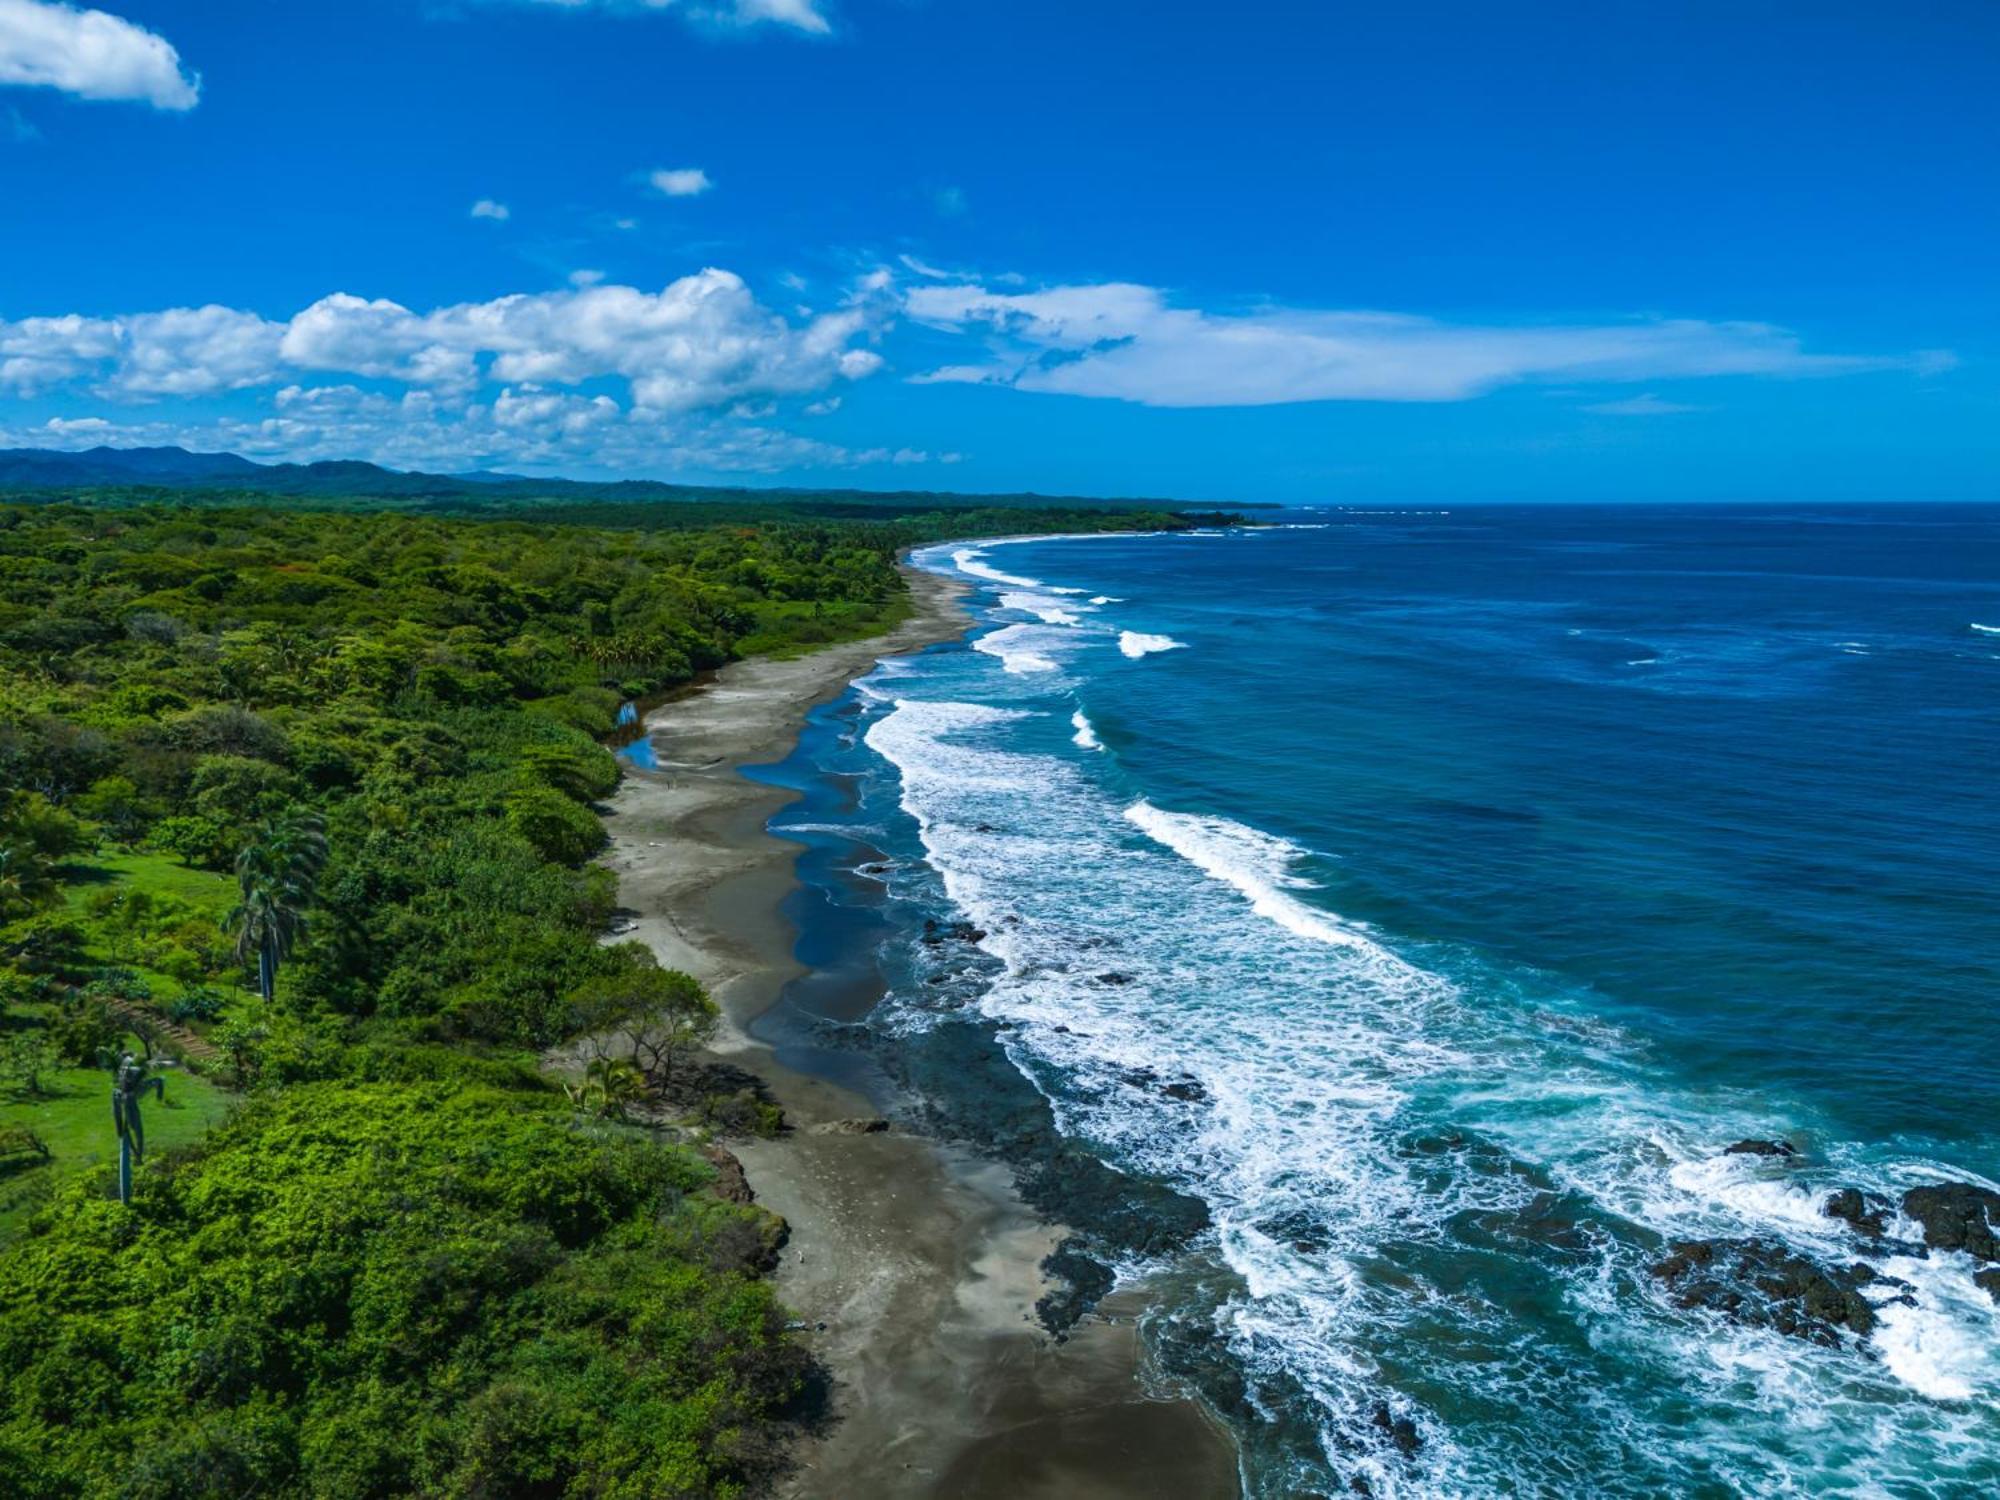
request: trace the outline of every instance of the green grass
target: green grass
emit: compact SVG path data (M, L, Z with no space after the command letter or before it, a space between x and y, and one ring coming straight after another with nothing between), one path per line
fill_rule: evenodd
M150 965L140 951L147 945L135 934L116 937L107 919L92 917L92 908L107 892L144 893L157 902L178 907L182 919L213 929L219 942L222 920L237 900L236 884L229 876L192 868L170 855L146 852L100 852L64 867L66 914L80 923L86 936L84 950L91 963L131 970L143 979L161 1011L192 982ZM197 979L239 994L243 1007L253 1006L256 998L234 966L226 965Z
M27 1126L50 1147L52 1161L17 1155L0 1161L0 1242L13 1238L51 1187L60 1181L98 1165L116 1165L117 1145L109 1104L110 1074L102 1069L62 1068L43 1075L49 1097L0 1100L0 1127ZM196 1140L225 1116L234 1097L209 1081L178 1068L165 1070L165 1102L147 1096L141 1106L149 1155Z
M64 869L66 903L74 916L83 917L85 899L108 884L118 884L156 896L181 900L220 921L234 903L235 890L229 876L191 868L171 855L143 852L109 852L96 854Z

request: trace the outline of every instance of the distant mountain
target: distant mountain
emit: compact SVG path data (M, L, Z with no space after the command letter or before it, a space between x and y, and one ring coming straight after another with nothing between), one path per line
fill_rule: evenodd
M530 478L488 471L454 474L397 471L364 461L260 464L232 453L195 453L179 447L99 448L77 451L0 449L0 491L60 492L64 490L153 489L203 494L401 501L450 508L459 500L479 508L552 502L779 504L842 512L970 507L1075 507L1184 509L1188 502L1154 498L1109 499L1024 493L1000 495L921 491L884 491L690 486L645 480L593 481Z
M116 448L101 446L86 450L0 449L0 488L91 486L118 484L180 484L205 481L240 482L265 472L265 467L233 453L195 453L179 447Z

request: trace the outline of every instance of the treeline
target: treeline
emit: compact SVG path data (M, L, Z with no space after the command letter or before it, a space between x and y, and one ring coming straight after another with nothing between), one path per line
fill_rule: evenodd
M713 1172L698 1156L617 1124L613 1068L657 1061L700 1032L706 999L638 945L600 942L616 897L593 804L616 786L617 764L600 743L623 701L660 692L747 651L795 648L881 629L908 611L895 550L944 535L1136 523L1132 515L795 520L659 528L262 508L0 505L0 996L9 1043L74 1064L100 1060L136 1013L166 1012L214 1047L246 1102L197 1146L148 1158L127 1207L111 1201L104 1169L69 1178L0 1254L0 1492L30 1496L732 1495L767 1472L804 1367L759 1272L773 1251L770 1217L703 1192ZM598 1056L596 1108L536 1067L542 1048L624 1025L634 1062ZM205 889L232 883L242 896L219 932Z

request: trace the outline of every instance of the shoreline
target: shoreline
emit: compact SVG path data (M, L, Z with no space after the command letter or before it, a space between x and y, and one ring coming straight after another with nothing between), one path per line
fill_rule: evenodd
M1059 1344L1033 1320L1034 1303L1047 1287L1040 1264L1064 1233L1022 1202L1007 1166L919 1135L854 1127L876 1114L869 1099L827 1079L786 1066L749 1028L806 969L792 956L797 931L782 911L801 846L769 834L766 824L796 794L740 775L741 768L783 761L797 743L807 711L840 695L879 659L959 637L972 626L962 583L904 565L916 612L888 634L784 661L739 661L644 717L658 769L628 769L606 819L630 939L648 943L663 964L700 977L725 1014L713 1053L762 1080L793 1127L780 1139L732 1144L759 1203L786 1218L793 1232L772 1279L781 1298L805 1324L804 1344L832 1373L831 1427L802 1441L778 1494L803 1500L836 1496L1115 1500L1168 1493L1200 1500L1240 1493L1234 1442L1193 1398L1151 1396L1135 1320L1146 1301L1143 1289L1121 1290Z

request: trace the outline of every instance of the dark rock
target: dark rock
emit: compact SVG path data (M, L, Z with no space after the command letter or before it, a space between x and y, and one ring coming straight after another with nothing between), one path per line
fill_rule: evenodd
M1857 1231L1870 1237L1880 1237L1884 1232L1888 1205L1882 1200L1853 1187L1846 1187L1836 1191L1824 1201L1821 1212L1826 1216L1846 1221Z
M1325 1232L1325 1226L1314 1214L1304 1209L1292 1209L1266 1218L1257 1222L1254 1227L1274 1240L1289 1242L1294 1250L1303 1254L1323 1252L1329 1247L1330 1241Z
M754 1203L754 1193L748 1184L744 1169L739 1159L724 1147L712 1143L702 1147L700 1153L716 1170L717 1176L710 1190L725 1202L742 1205Z
M921 941L928 946L938 946L948 941L958 941L977 944L988 936L986 931L963 921L946 924L940 924L934 920L926 920Z
M1108 985L1120 986L1129 984L1133 982L1132 976L1118 971L1107 971L1096 976L1097 982Z
M1040 1265L1055 1285L1036 1303L1036 1314L1043 1327L1060 1341L1067 1337L1067 1332L1115 1285L1115 1275L1111 1268L1085 1250L1081 1240L1073 1236L1064 1239Z
M1182 1080L1165 1085L1161 1091L1164 1096L1184 1102L1204 1102L1208 1096L1204 1087L1198 1082L1191 1080Z
M1989 1268L1976 1274L1974 1278L1975 1284L1981 1287L1996 1303L2000 1303L2000 1268Z
M1726 1147L1725 1154L1743 1154L1787 1158L1798 1154L1797 1148L1789 1141L1775 1140L1744 1139Z
M1851 1270L1825 1269L1776 1245L1757 1241L1705 1240L1672 1242L1668 1255L1650 1269L1670 1288L1678 1306L1707 1309L1744 1322L1831 1347L1840 1345L1840 1329L1865 1337L1873 1330L1876 1320L1873 1308L1855 1289L1860 1283Z
M1372 1424L1389 1437L1390 1441L1405 1458L1413 1457L1421 1445L1421 1438L1412 1419L1393 1416L1385 1403L1378 1402L1371 1418Z
M1905 1194L1901 1211L1924 1227L1924 1243L1931 1249L1962 1250L1984 1261L2000 1261L2000 1238L1996 1238L1995 1228L2000 1225L2000 1194L1969 1183L1950 1182L1915 1188Z

